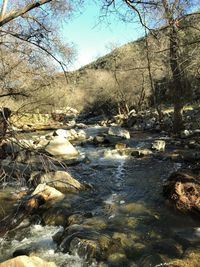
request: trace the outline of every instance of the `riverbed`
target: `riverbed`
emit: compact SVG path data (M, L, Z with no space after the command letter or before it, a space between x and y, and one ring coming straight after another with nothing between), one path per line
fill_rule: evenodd
M1 239L0 256L0 262L10 258L16 250L32 247L32 253L46 260L55 262L58 267L101 266L169 266L172 261L183 257L188 250L196 252L199 248L198 235L193 235L194 230L198 229L198 222L194 219L186 215L180 214L173 210L167 207L164 199L162 195L162 187L165 180L170 174L181 167L181 163L168 160L159 159L152 156L137 158L119 154L113 147L109 147L89 145L83 145L77 142L76 146L79 151L84 154L87 160L77 165L68 167L68 171L72 173L80 182L90 184L92 189L75 194L67 194L59 207L73 209L74 214L85 214L84 218L81 222L81 225L85 225L89 230L94 231L100 236L108 238L116 243L115 250L112 245L112 250L108 254L109 256L100 260L87 256L87 252L75 245L70 247L70 253L62 252L62 247L58 247L52 238L58 231L62 231L62 226L42 225L39 215L33 222L25 221L21 228L14 230L5 237ZM129 142L129 146L140 148L140 147L147 148L158 135L132 133ZM12 194L16 189L5 188L0 191L1 205L5 213L10 206L6 207L3 203L6 202L5 194ZM90 133L96 134L97 129L89 129ZM100 127L98 131L104 131Z

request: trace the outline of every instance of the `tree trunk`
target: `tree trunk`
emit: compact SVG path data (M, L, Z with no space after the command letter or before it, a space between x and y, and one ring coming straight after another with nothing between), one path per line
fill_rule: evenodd
M8 0L3 0L3 5L2 6L0 20L3 20L4 16L5 15L8 3Z
M173 128L173 132L178 135L183 128L183 123L182 112L183 106L184 78L184 74L181 68L179 63L180 59L179 50L179 45L178 30L176 21L173 16L174 12L173 7L172 8L167 0L162 0L162 2L165 12L165 18L167 19L169 28L170 55L169 55L171 71L172 71L172 80L173 82L172 87L174 111Z
M9 108L3 108L1 112L0 110L0 146L1 144L1 143L6 133L6 132L8 125L8 121L7 121L11 114L11 112Z
M147 63L148 73L150 82L151 92L152 90L153 102L154 108L156 109L158 116L159 120L160 128L162 128L163 120L163 114L161 108L161 107L158 102L156 95L156 92L153 79L151 67L150 53L148 37L147 33L147 29L145 27L145 35L146 51L146 55Z
M172 73L173 88L173 97L174 111L173 128L173 132L178 135L183 128L183 120L182 116L183 102L182 95L184 91L184 86L183 79L184 81L183 73L181 70L179 63L179 51L178 36L178 32L175 24L173 21L173 24L170 29L170 36L169 34L170 42L170 65Z

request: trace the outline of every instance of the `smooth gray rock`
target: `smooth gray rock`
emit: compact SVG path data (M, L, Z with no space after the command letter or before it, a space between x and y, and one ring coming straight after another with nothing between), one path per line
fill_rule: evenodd
M79 155L79 153L75 147L66 139L62 137L56 136L49 142L50 143L46 146L45 151L54 156L62 156L66 158L75 157Z
M129 131L126 130L120 127L110 127L108 131L108 134L114 136L116 136L127 139L130 139L130 135Z

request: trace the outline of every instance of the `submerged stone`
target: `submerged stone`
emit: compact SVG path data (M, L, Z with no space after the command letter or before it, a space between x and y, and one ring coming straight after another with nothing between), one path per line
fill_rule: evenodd
M65 209L61 207L60 208L58 207L47 208L45 212L43 213L42 218L42 222L46 225L59 226L63 226L63 227L67 225L68 223L68 218L71 214L71 207L70 204L68 208L66 207Z
M108 262L112 265L111 266L121 267L119 266L128 266L128 260L125 254L121 253L113 253L115 254L110 254L108 258Z
M193 245L197 244L200 245L200 228L196 227L192 227L194 228L188 228L177 231L175 233L176 238L182 243L187 246L189 245Z
M177 258L182 256L183 252L182 246L180 245L172 239L161 239L163 240L159 240L153 243L152 244L152 248L158 253L166 255L170 257Z
M158 266L162 266L163 261L159 254L155 254L151 255L145 255L141 258L139 262L139 266L143 267Z

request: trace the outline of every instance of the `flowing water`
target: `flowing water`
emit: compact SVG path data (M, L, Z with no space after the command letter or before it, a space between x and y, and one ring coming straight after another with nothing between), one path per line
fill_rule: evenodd
M90 145L82 147L77 147L80 151L84 152L88 159L88 163L82 163L78 165L69 167L69 171L78 179L93 186L93 190L90 190L76 194L66 195L65 199L62 201L61 206L66 208L70 206L76 214L82 213L88 214L82 224L87 226L87 229L94 231L101 236L106 236L115 241L117 245L115 249L109 253L109 257L103 260L109 266L167 266L175 258L181 257L185 250L189 248L195 250L199 248L198 236L194 237L194 242L188 243L188 238L185 238L185 233L194 229L198 229L198 225L196 221L189 217L181 215L166 207L162 194L162 187L164 180L168 177L170 173L180 168L180 164L166 160L161 160L151 157L137 158L125 156L121 156L113 149L109 147L96 147ZM73 267L86 266L97 266L99 262L92 261L80 254L77 246L72 247L70 255L59 250L51 237L62 228L55 226L44 226L40 225L40 221L36 221L35 224L13 231L6 238L1 239L0 256L0 262L11 256L13 252L22 247L31 247L34 254L46 260L53 261L59 266L69 266ZM154 137L143 135L144 136L133 135L129 145L136 147L148 147ZM182 238L180 233L184 233Z

